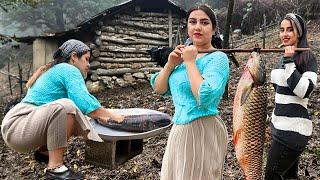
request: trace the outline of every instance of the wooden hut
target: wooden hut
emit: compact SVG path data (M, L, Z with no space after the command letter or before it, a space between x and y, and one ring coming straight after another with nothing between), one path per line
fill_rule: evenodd
M74 38L82 41L89 45L92 50L92 57L91 61L90 74L87 80L87 85L91 87L105 87L112 88L115 86L119 86L123 87L137 83L147 81L151 73L159 71L160 69L156 62L152 60L148 52L152 47L171 47L185 40L186 11L179 7L169 0L130 0L123 3L105 10L92 18L79 24L76 28L67 31L36 37L30 37L20 38L20 40L25 42L29 41L33 41L33 68L35 69L44 64L52 60L52 55L55 49L62 43L68 39ZM94 88L88 88L95 92Z

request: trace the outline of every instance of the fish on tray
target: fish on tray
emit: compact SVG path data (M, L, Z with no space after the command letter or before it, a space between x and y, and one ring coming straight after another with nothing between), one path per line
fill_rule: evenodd
M247 180L257 180L261 179L262 171L263 153L263 149L265 138L265 132L267 112L267 89L265 81L266 81L265 64L261 58L259 53L255 52L252 52L241 77L238 84L234 99L233 110L233 140L237 159L244 174Z
M149 131L169 125L171 122L171 117L167 114L161 113L157 114L149 114L129 115L125 115L124 117L124 121L120 123L111 119L106 122L97 121L102 125L107 127L118 130L134 132L144 132Z

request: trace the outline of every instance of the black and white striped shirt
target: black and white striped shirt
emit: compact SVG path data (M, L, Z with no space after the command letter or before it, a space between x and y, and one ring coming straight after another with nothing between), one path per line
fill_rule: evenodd
M272 116L272 135L274 139L296 150L303 150L307 144L312 132L313 126L309 116L307 105L308 105L309 97L312 91L315 87L317 83L317 62L315 56L311 54L307 60L302 65L296 66L297 62L294 62L283 64L283 57L275 69L273 69L271 73L271 82L274 84L276 92L275 97L275 107ZM298 54L297 54L292 58L296 61Z

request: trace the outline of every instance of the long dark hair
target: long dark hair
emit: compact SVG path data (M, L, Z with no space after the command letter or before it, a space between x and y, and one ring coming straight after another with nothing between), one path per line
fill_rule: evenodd
M189 17L192 12L196 10L201 10L207 14L210 19L212 23L212 28L215 29L215 33L212 37L211 43L215 48L220 49L222 48L222 39L221 39L219 31L218 26L217 18L214 12L208 5L204 4L190 8L188 12L187 13L187 19L186 17L187 23L189 18Z
M294 25L297 29L300 28L301 28L301 32L298 31L298 36L299 34L297 48L310 48L309 43L307 39L307 28L305 22L301 16L296 14L292 14L290 13L286 15L283 20L288 20L293 28ZM294 57L297 70L301 73L303 73L303 72L306 67L305 66L309 63L306 61L311 60L316 58L314 54L309 50L310 51L297 52Z

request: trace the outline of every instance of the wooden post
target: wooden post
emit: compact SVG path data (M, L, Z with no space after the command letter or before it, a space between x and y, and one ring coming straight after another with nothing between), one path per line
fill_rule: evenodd
M264 22L262 28L262 36L263 44L263 48L265 48L265 44L266 32L267 28L266 25L266 16L264 13L263 18L264 16Z
M229 46L229 42L230 28L232 17L234 6L234 0L229 0L228 5L227 19L226 20L225 29L223 35L224 40L223 41L223 48L228 48ZM229 98L228 97L228 81L225 88L225 91L223 97L225 99Z
M20 92L20 96L21 98L23 93L23 89L22 82L23 84L22 75L22 69L19 63L18 63L19 77Z
M8 62L8 79L9 83L10 95L13 95L11 84L11 80L10 71L10 65L11 57Z
M172 13L170 8L169 10L168 16L169 30L169 47L172 47L172 42L173 34L172 23L173 19L172 18Z
M53 54L58 47L58 44L56 40L44 39L38 38L34 40L33 45L33 72L41 66L53 60L52 59Z
M225 29L223 33L223 48L229 48L229 41L230 29L233 12L234 6L234 0L229 0L228 7L227 17L226 20Z
M32 67L32 63L30 63L30 64L27 75L27 82L29 79Z

